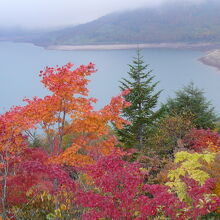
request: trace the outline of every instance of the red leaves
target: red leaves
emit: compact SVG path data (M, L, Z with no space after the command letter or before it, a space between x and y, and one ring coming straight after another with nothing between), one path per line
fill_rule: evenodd
M48 156L42 151L38 149L27 149L23 151L19 161L15 163L12 167L10 167L8 179L7 183L8 193L7 201L10 206L16 205L20 205L20 203L27 203L27 197L26 193L30 190L32 190L34 194L33 196L41 192L46 191L50 193L54 193L60 191L61 187L72 192L75 190L75 184L66 171L63 170L61 166L47 164ZM54 185L54 181L56 181L57 185Z
M116 140L109 130L109 123L114 123L118 127L122 127L124 123L128 123L121 117L121 109L129 105L123 97L130 91L126 91L111 100L111 103L99 111L94 111L92 104L96 102L96 99L87 97L88 93L87 85L89 81L88 76L95 72L94 64L83 65L71 71L73 64L69 63L61 67L52 68L48 67L44 71L40 71L41 81L47 89L48 88L51 94L43 98L23 99L27 104L21 107L14 107L8 112L0 116L0 152L4 157L1 162L2 171L6 166L7 161L9 171L5 173L7 181L8 192L7 199L10 205L21 203L26 201L26 192L33 187L37 193L43 190L53 192L55 189L53 181L56 180L59 186L65 187L70 190L74 190L75 184L62 167L63 164L82 166L89 164L94 163L97 158L103 155L108 155L114 152L121 152L115 148ZM24 132L29 133L31 129L35 129L40 126L45 133L49 142L47 147L52 155L56 154L57 158L47 156L44 151L27 149L28 142ZM63 152L63 137L66 135L74 135L75 137L74 142L80 144L76 152L73 146ZM81 155L78 150L83 152ZM107 140L104 136L108 136ZM53 163L50 162L54 159Z
M149 185L147 184L143 186L142 190L146 192L149 196L144 196L140 197L141 205L141 217L144 219L150 216L158 216L162 214L167 217L170 217L171 219L184 219L185 214L181 213L184 216L180 216L177 218L177 215L181 209L186 208L186 204L185 203L180 201L176 195L170 192L169 193L169 188L165 186L156 184L157 185Z
M160 185L144 185L144 175L140 170L140 165L123 161L119 156L113 155L101 158L95 165L87 167L86 172L91 177L94 182L94 190L87 192L81 192L77 198L78 203L85 207L90 208L88 212L83 215L83 219L96 219L100 218L121 219L147 219L145 218L156 216L159 212L160 207L163 207L161 211L165 212L165 216L170 217L173 219L182 219L180 218L175 218L178 211L186 206L186 204L182 202L173 194L168 192L168 187Z
M190 212L193 217L193 219L198 219L199 216L202 216L212 212L216 211L219 206L220 208L220 198L216 195L212 194L212 190L214 189L216 180L212 179L208 179L205 183L204 185L200 186L197 181L194 180L187 177L182 178L186 184L188 194L192 200L192 205L193 209L190 210Z
M104 157L97 161L95 165L90 166L85 169L86 173L91 177L94 182L94 191L86 192L82 192L78 195L77 199L78 203L85 207L89 207L91 210L84 215L84 219L95 219L101 216L102 218L107 217L111 219L120 219L125 218L129 219L133 216L135 211L138 206L136 199L136 197L140 191L140 187L143 182L143 175L142 175L138 164L134 164L128 163L122 160L119 156L115 155L109 155L111 156Z
M101 158L96 164L86 168L86 173L91 176L95 187L92 191L79 193L77 197L77 203L81 204L81 206L90 208L88 212L83 215L83 219L97 219L101 218L120 219L145 219L151 216L156 216L160 207L166 207L164 209L166 216L173 217L176 215L178 209L185 207L184 204L179 201L177 197L172 194L167 192L167 187L159 185L144 185L144 174L141 173L139 164L125 162L118 156L113 155ZM145 192L154 196L152 198L148 197Z
M191 203L189 204L180 200L175 193L171 192L169 187L157 184L155 185L144 184L144 174L139 170L140 165L136 163L130 163L123 161L118 155L111 155L98 160L96 164L86 168L85 171L92 179L90 189L89 191L80 191L77 195L77 203L83 207L90 208L83 216L83 219L98 219L102 218L117 219L144 219L160 217L165 217L176 220L182 220L190 218L197 219L197 217L205 215L216 210L220 203L220 199L210 193L215 184L210 178L202 187L194 180L187 178L183 179L187 182L188 189L188 193ZM208 195L212 196L208 199Z
M201 130L196 129L192 129L192 131L185 137L184 141L188 148L195 150L196 152L200 152L204 150L210 150L216 152L220 151L220 135L216 132L209 130L199 129Z
M59 200L59 194L63 194L62 200L56 202L69 201L66 203L73 203L82 208L81 214L83 219L140 219L140 220L157 217L167 217L173 219L186 219L191 216L195 218L200 215L204 215L216 209L220 202L218 197L206 198L215 184L210 180L200 187L194 180L185 179L188 187L187 191L194 208L180 201L176 194L172 193L168 187L161 185L150 185L144 183L146 175L140 168L140 164L125 162L121 157L126 154L116 147L117 140L108 127L112 122L118 129L129 123L121 117L122 109L130 105L124 98L130 91L123 91L119 96L113 97L109 104L98 111L94 111L92 104L97 100L93 98L88 98L88 92L87 85L89 81L86 77L95 72L93 63L73 70L70 69L74 66L70 63L62 67L52 68L48 67L40 74L43 85L53 93L43 98L24 99L27 104L22 107L14 107L8 112L0 116L0 171L2 175L0 183L3 189L5 181L7 189L5 202L10 210L15 205L19 207L29 199L27 195L31 191L32 199L44 191L54 195ZM210 131L200 130L193 130L185 141L192 148L198 151L210 148L210 143L219 150L219 135ZM40 149L31 149L27 147L27 137L23 134L40 125L48 140L47 148L51 147L50 154ZM64 151L64 136L68 141L68 147ZM69 194L71 199L67 199Z

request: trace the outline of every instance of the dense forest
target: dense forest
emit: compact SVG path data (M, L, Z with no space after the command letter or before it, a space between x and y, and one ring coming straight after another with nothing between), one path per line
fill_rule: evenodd
M91 63L73 69L73 65L69 63L61 67L46 67L39 75L43 84L49 91L48 95L43 98L24 99L26 104L22 106L15 106L0 116L0 215L1 219L43 220L74 219L94 220L121 219L135 220L150 219L176 219L180 220L201 219L220 219L220 138L218 120L212 105L205 97L204 92L191 83L177 92L175 97L169 99L162 105L158 105L158 99L162 91L155 91L158 83L148 65L144 62L139 49L137 55L130 64L130 70L127 77L121 80L121 93L111 99L109 104L98 110L93 109L96 98L89 98L88 84L90 75L95 73L95 66Z

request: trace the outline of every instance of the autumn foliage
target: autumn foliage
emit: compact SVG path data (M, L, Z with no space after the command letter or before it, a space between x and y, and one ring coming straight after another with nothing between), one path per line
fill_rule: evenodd
M210 131L212 130L198 129L192 129L192 130L184 139L184 141L188 148L195 150L195 151L200 152L204 150L209 150L215 152L219 152L220 150L220 135L216 132Z
M125 101L125 96L130 93L129 89L112 98L109 104L98 110L94 110L94 103L98 100L90 97L87 87L89 81L88 77L96 71L93 63L72 70L73 65L70 63L62 67L48 68L40 72L41 82L49 91L49 95L42 98L35 97L31 99L25 99L25 105L14 107L0 116L0 193L1 199L0 212L3 219L134 219L196 219L197 217L215 214L220 204L219 193L219 176L212 174L210 170L205 170L204 166L206 162L210 168L219 164L217 154L219 147L219 135L208 130L192 130L190 134L186 136L185 143L191 151L180 152L176 154L173 167L166 174L166 182L155 184L150 184L150 166L143 166L142 160L131 162L125 160L131 156L133 151L126 151L122 150L111 126L112 124L119 129L130 123L121 117L122 109L132 105ZM35 132L40 132L40 142L33 149L31 143L35 141ZM162 164L157 168L162 169ZM156 163L160 163L159 158Z

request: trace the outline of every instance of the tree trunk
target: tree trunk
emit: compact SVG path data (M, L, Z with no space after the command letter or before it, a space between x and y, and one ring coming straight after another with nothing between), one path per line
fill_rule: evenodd
M4 170L2 184L2 199L1 197L2 203L2 219L5 220L7 219L7 206L6 202L7 198L7 184L8 168L8 161L5 159L4 159L3 155L1 155L2 161L4 165ZM6 153L5 158L7 158L8 157L7 150Z

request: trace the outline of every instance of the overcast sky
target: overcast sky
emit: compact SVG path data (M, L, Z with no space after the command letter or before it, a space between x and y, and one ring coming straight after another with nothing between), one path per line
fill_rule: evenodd
M29 28L38 28L57 27L65 25L69 25L83 23L90 21L111 12L141 7L146 6L154 6L171 0L0 0L0 26L15 26ZM173 0L176 1L195 1L193 2L204 1L202 0Z

